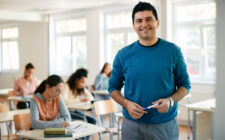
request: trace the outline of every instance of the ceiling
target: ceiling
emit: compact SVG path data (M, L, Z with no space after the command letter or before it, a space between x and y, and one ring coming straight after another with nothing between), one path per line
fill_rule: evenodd
M59 12L74 9L89 8L99 6L111 4L116 3L135 3L139 0L0 0L0 11L4 11L23 12L33 12L41 14L46 14Z
M43 21L43 16L49 14L53 14L66 11L80 9L90 8L107 5L123 4L134 5L139 1L141 0L0 0L0 23L7 21L17 20L38 21ZM150 1L154 4L155 3L157 4L159 0L143 0L146 1Z

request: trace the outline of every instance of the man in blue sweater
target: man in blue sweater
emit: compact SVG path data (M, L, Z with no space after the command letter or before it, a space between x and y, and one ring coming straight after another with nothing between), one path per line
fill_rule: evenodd
M109 91L112 98L121 105L123 106L123 112L124 118L122 126L122 140L178 140L179 135L179 131L177 123L175 119L177 115L177 102L187 95L190 89L190 82L185 62L181 51L179 47L172 43L157 37L156 32L159 26L159 21L156 10L150 3L144 2L139 2L134 8L132 13L133 27L139 38L139 40L119 50L114 60L113 65L112 75L109 82ZM159 104L154 107L144 112L144 108L155 104ZM124 96L122 96L120 91L124 84L125 85Z

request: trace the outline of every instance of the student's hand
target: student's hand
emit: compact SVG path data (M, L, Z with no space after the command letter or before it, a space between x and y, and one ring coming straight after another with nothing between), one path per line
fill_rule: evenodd
M159 103L161 104L154 107L152 107L158 110L158 112L163 113L167 113L169 109L169 102L170 102L169 98L163 98L165 99L160 99L152 103L153 104Z
M144 114L148 112L144 111L143 112L143 107L131 101L127 100L125 100L126 104L125 102L125 107L128 111L130 116L134 119L138 119L144 115Z
M80 99L82 103L83 102L87 102L89 100L86 98L82 98L84 99Z
M62 122L62 127L66 128L67 127L71 125L67 122Z

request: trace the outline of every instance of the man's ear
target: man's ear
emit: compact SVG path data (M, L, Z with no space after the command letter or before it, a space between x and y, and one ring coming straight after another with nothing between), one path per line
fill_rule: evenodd
M157 28L158 28L160 24L160 20L158 18L157 23Z

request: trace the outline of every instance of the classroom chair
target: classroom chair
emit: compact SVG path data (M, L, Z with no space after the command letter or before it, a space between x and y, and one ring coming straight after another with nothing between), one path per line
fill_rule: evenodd
M9 135L6 135L0 136L2 139L13 140L18 140L19 139L17 135L11 134L9 133L11 133L10 128L12 126L9 126L13 123L9 122L6 122L6 126L8 134ZM9 108L7 104L5 103L1 103L0 106L0 112L5 112L9 111ZM1 131L0 129L0 133L1 135Z
M7 104L5 103L1 103L0 106L0 112L8 112L9 110L9 108ZM10 134L10 126L11 128L10 124L11 126L10 122L6 122L6 126L8 134Z
M22 114L17 114L13 116L14 122L16 133L16 135L19 131L24 130L30 130L31 128L31 126L30 113L26 113Z
M101 117L102 116L104 117L109 116L109 128L106 128L105 134L106 133L110 133L110 140L114 139L113 138L113 135L116 134L118 135L117 139L121 138L119 136L118 129L119 131L118 127L112 125L117 123L114 121L113 120L113 115L115 119L116 118L116 122L118 120L115 116L116 110L116 105L114 101L112 100L100 100L102 101L98 101L94 102L94 105L95 113L97 116L99 124L102 127L104 127L103 124ZM102 139L102 133L100 136L100 139Z

